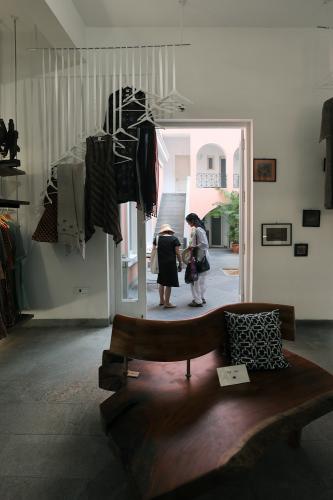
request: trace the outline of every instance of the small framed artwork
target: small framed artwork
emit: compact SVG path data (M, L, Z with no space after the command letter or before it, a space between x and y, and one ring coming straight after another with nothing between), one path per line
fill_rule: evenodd
M302 223L303 227L320 227L320 221L321 211L319 210L303 210L303 214Z
M253 180L256 182L276 182L276 159L253 159Z
M268 224L264 223L262 226L262 246L292 246L292 223L278 223Z
M294 245L294 256L297 257L304 257L308 256L308 244L306 243L299 243Z

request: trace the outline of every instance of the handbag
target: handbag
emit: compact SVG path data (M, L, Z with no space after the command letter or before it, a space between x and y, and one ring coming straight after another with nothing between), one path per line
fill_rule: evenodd
M204 255L202 259L199 261L197 260L196 262L197 272L200 273L210 270L210 265L208 260L206 256Z
M193 256L188 264L187 264L185 272L185 276L184 279L186 284L192 283L198 280L198 277L199 279L197 268L196 261Z
M152 274L157 274L159 273L158 256L158 236L156 239L156 246L153 246L150 257L150 270Z

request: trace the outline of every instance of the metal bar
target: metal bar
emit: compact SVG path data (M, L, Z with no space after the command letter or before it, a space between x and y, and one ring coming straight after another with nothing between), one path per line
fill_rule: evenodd
M18 129L17 118L17 109L18 91L18 87L17 82L18 78L17 73L17 21L18 17L12 16L13 17L14 39L14 113L15 125L16 129ZM18 200L19 194L18 182L18 178L16 175L15 180L16 200ZM18 212L17 210L16 216L16 220L17 224L19 221L18 216Z
M124 363L123 367L124 367L123 371L124 375L126 375L127 377L128 371L128 359L125 355L124 359Z
M17 21L18 17L12 16L13 20L14 44L14 113L15 125L17 128Z
M189 360L191 359L187 360L187 364L186 377L188 380L191 376L191 371L190 364L191 360Z
M191 46L191 43L167 43L169 44L149 45L140 45L130 46L126 45L122 46L97 47L54 47L55 50L60 50L64 49L69 50L102 50L125 49L145 48L160 47L171 47L175 46L176 47ZM41 48L43 47L35 47L33 48L27 48L27 50L33 51L37 51L49 48L50 47Z

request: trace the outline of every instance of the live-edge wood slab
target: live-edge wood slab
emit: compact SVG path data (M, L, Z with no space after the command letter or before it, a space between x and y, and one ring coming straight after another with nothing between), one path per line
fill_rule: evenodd
M213 485L223 471L240 467L251 465L273 440L285 438L295 445L301 429L308 423L333 409L333 376L313 363L289 352L284 351L291 365L288 369L269 372L250 372L251 383L221 388L219 385L216 368L225 364L218 350L192 360L192 377L188 381L184 376L186 368L184 362L163 363L132 360L130 368L140 372L139 379L126 379L120 390L101 404L101 413L106 432L117 446L126 467L138 493L138 498L163 500L192 499ZM122 364L117 364L112 367L121 376Z
M273 440L286 439L291 446L299 446L301 430L306 424L333 409L333 376L313 363L286 351L291 366L287 369L250 373L250 383L224 387L219 386L216 368L225 365L228 351L226 326L224 312L253 313L279 309L282 339L293 340L295 332L295 315L293 306L259 303L242 303L223 306L196 318L176 321L154 321L115 315L110 348L104 352L99 374L100 387L117 392L101 404L101 414L105 430L122 458L137 497L141 500L193 500L199 494L213 487L225 473L253 463ZM141 372L138 380L124 377L122 361L124 356L131 358L130 369ZM185 378L186 360L191 360L191 379Z

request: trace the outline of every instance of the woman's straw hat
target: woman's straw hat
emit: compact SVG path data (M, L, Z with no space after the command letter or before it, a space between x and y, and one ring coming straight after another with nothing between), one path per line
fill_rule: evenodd
M160 229L159 234L166 232L170 232L173 233L175 232L171 227L169 224L163 224Z
M187 248L183 250L182 255L182 260L186 265L190 262L191 256L192 255L191 248Z

